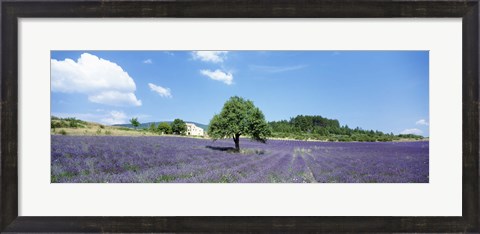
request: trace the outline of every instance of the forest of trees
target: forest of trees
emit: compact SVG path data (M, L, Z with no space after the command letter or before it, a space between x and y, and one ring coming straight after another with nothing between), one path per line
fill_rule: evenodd
M269 122L272 132L272 136L275 138L288 138L302 140L310 139L317 140L340 141L366 141L370 142L379 141L390 141L404 139L423 139L422 136L410 134L403 134L395 135L392 133L384 133L379 131L369 130L364 130L357 127L354 130L347 125L341 126L338 120L325 118L321 116L309 116L299 115L287 121L287 120Z

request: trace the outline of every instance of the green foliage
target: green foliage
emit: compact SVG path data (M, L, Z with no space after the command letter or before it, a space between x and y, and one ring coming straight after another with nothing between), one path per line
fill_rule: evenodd
M416 139L414 140L422 139L423 137L418 135L412 134L399 134L398 137L409 139Z
M185 135L187 130L187 126L186 124L183 120L179 119L175 119L172 123L171 125L171 129L174 134L181 135Z
M130 122L135 129L140 125L140 121L139 123L138 118L134 118L130 119Z
M67 133L63 128L61 131L60 129L60 134L63 135L67 135Z
M166 122L161 122L160 124L159 122L157 129L158 133L163 134L172 134L172 128L170 124Z
M128 131L134 131L130 128L124 127L118 127L119 130Z
M86 122L75 118L60 118L53 116L51 118L51 127L52 129L59 128L72 128L85 127Z
M64 118L66 119L63 119L67 121L70 128L77 128L79 125L79 121L75 118Z
M69 127L69 124L65 121L54 121L56 122L52 122L52 127L55 128L65 128Z
M155 123L151 123L149 129L150 132L156 132L156 128Z
M240 150L239 143L240 135L248 136L253 140L265 143L267 139L271 134L271 130L263 114L259 108L255 107L252 101L244 99L235 95L229 99L224 105L220 113L213 116L210 122L208 130L208 135L213 139L233 138L236 150Z
M419 140L424 138L421 136L409 134L405 135L400 134L396 136L393 133L387 134L380 131L368 130L364 130L358 127L354 129L349 128L348 125L342 126L340 125L338 120L325 118L321 116L306 116L300 115L293 118L288 121L287 120L268 122L273 132L273 137L280 138L287 138L301 140L306 140L311 139L315 140L348 142L353 141L366 142L385 141L389 141L405 139L412 139Z
M55 130L55 128L59 128L58 123L59 122L54 122L52 119L51 124L51 129Z

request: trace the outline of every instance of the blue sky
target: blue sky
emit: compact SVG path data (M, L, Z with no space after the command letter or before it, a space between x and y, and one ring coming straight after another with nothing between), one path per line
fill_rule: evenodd
M177 118L207 124L213 115L220 112L224 102L230 97L236 95L252 100L264 113L268 121L288 119L297 115L318 115L339 120L342 125L378 130L389 133L412 133L428 136L429 128L429 51L51 51L51 113L59 117L72 117L107 124L127 123L130 118L138 117L141 122L163 121Z

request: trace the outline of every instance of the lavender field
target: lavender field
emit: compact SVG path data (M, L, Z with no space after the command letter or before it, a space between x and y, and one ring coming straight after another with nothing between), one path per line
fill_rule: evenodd
M429 141L415 142L351 142L347 143L333 142L310 142L304 141L270 140L265 144L252 142L247 139L241 141L242 153L231 153L230 148L233 144L232 140L218 141L180 137L131 137L109 136L70 136L52 135L51 176L51 183L256 183L429 183Z

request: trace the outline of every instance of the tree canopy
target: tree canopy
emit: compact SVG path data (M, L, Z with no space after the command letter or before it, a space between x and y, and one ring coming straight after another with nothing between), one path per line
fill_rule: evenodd
M172 133L172 129L170 124L166 122L162 122L158 124L157 131L162 134L170 134Z
M135 129L140 125L140 121L139 123L138 118L134 118L130 119L130 122Z
M376 130L364 130L358 127L352 129L347 125L341 126L338 120L334 119L330 119L320 116L299 115L288 120L290 121L285 120L268 122L272 130L272 136L279 138L290 138L302 140L309 139L336 141L390 141L404 139L423 139L423 137L418 135L407 135L403 134L395 135L392 133L386 133Z
M175 119L172 123L171 125L171 129L174 134L183 135L185 134L187 130L187 126L185 122L183 120L179 119Z
M213 116L208 127L208 134L213 140L228 138L232 138L235 143L235 148L238 152L240 149L239 140L242 135L250 137L253 140L265 143L267 139L271 134L271 131L269 126L265 119L264 115L260 109L254 106L253 102L234 95L224 105L220 113Z

